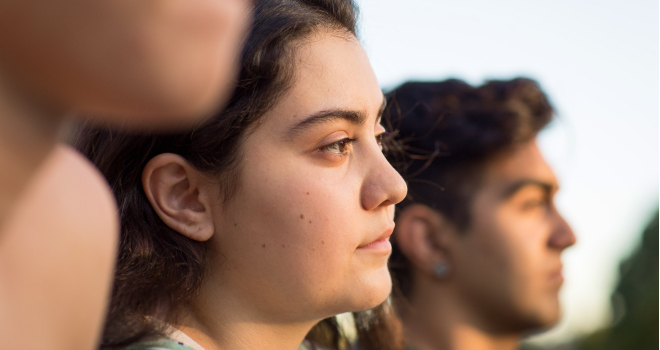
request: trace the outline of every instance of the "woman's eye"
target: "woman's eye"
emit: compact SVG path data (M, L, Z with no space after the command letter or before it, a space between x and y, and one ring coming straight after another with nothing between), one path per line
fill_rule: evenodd
M347 153L350 146L357 139L344 138L346 139L343 139L320 148L320 150L327 152L339 154L345 154Z
M389 135L389 133L388 132L384 132L376 136L376 141L379 146L380 149L383 150L383 142Z

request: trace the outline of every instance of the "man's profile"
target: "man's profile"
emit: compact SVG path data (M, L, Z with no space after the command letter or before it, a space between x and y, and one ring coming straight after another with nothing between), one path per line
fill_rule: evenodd
M553 110L545 95L534 81L520 78L508 81L491 81L479 87L473 87L459 80L404 84L391 93L387 110L403 144L404 157L393 157L408 182L409 196L397 209L397 225L393 237L394 249L390 265L397 288L394 304L403 322L408 345L416 349L515 349L523 332L555 325L560 315L558 293L563 281L561 252L576 242L573 232L554 206L553 198L559 186L553 172L541 155L536 140L537 133L551 121Z

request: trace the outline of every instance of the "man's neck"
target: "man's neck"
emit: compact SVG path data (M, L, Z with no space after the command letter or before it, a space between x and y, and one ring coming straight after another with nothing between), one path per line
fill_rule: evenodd
M57 140L63 120L53 112L21 93L20 89L13 87L0 73L0 227L2 227L5 220L11 209L36 170L53 150Z
M520 338L520 334L493 334L485 330L475 322L475 317L461 305L462 301L452 296L452 293L442 293L442 291L427 289L426 293L418 292L408 300L400 300L396 302L397 310L403 322L406 341L411 348L422 350L512 350L516 349Z

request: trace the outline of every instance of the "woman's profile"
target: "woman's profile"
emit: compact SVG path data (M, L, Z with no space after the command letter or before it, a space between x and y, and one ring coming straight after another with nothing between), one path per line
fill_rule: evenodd
M191 132L162 135L114 132L85 128L77 136L76 146L96 164L109 181L118 200L121 218L121 241L113 295L102 344L106 348L140 348L247 349L296 349L317 322L341 313L371 309L383 303L391 291L391 280L387 267L395 204L405 197L406 184L384 157L381 144L386 132L380 121L385 101L367 57L355 34L356 8L352 1L334 0L259 1L254 8L254 25L243 50L237 88L224 111ZM397 348L387 311L381 307L361 315L357 322L363 348ZM329 320L309 336L336 347L341 333L335 320Z

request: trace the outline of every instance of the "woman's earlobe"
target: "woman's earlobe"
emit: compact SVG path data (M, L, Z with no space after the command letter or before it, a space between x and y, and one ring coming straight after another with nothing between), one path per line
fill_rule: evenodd
M191 239L199 241L205 241L211 238L215 230L214 227L211 206L207 201L204 191L208 191L202 174L192 166L181 156L169 153L165 153L156 156L149 161L143 170L142 177L142 183L144 191L153 209L164 223L174 230Z

